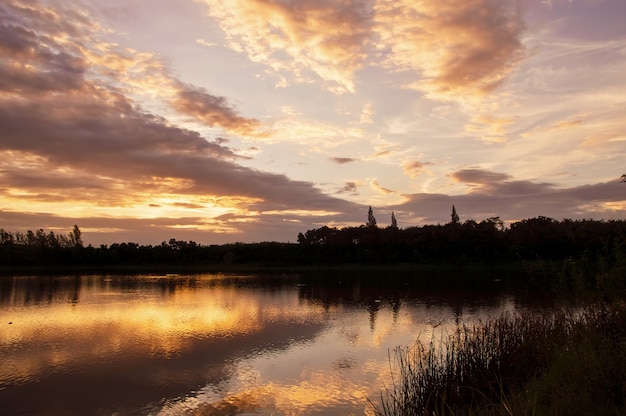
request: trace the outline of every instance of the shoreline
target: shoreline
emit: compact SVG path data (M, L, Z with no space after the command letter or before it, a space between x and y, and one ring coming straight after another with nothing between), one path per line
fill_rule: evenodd
M29 275L90 274L123 274L127 273L138 274L144 273L151 274L179 273L183 274L222 273L297 273L320 272L405 272L444 273L461 271L466 272L497 271L506 272L523 273L524 267L523 262L511 262L507 263L489 263L473 264L436 263L420 264L407 263L387 264L358 264L354 263L331 265L277 265L255 264L192 264L186 265L174 264L134 265L115 265L109 266L87 265L6 266L0 266L0 277L16 275Z

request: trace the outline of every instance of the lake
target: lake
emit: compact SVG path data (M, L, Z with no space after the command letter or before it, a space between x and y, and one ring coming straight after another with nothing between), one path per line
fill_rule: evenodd
M527 297L506 288L497 275L481 280L480 286L471 279L449 281L434 273L432 277L406 273L321 272L304 274L246 275L210 274L188 275L91 275L44 277L0 277L0 415L233 415L237 414L290 415L373 415L371 402L378 403L382 389L391 384L394 348L413 345L418 338L427 342L455 329L456 325L482 320L510 311L534 307Z

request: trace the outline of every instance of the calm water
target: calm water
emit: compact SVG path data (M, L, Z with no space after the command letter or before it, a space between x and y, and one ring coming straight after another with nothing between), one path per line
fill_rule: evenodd
M0 277L0 415L221 415L242 414L309 415L372 415L370 401L378 402L381 390L391 382L390 359L396 346L411 346L418 338L429 340L462 323L525 307L522 301L504 288L497 279L479 290L470 283L454 290L415 284L412 276L366 276L358 275L230 276L209 274L205 275L132 276Z

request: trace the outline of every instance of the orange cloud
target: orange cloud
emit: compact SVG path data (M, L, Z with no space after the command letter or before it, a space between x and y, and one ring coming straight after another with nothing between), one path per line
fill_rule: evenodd
M442 1L428 0L417 2L410 0L382 0L375 3L376 20L380 35L379 48L388 66L402 70L417 71L423 78L411 85L424 92L431 98L449 100L461 99L465 96L481 96L493 90L504 80L515 64L522 56L523 48L520 38L524 28L519 11L515 1L463 0Z
M271 0L234 0L227 2L219 0L203 0L209 6L208 13L218 19L220 25L226 34L230 47L235 50L246 53L251 61L264 63L279 73L295 73L295 81L306 81L311 78L307 71L311 71L327 83L328 87L337 92L355 92L353 77L356 70L361 68L366 58L364 47L370 35L370 12L362 0L302 0L295 2L279 2Z
M250 60L268 65L281 77L280 85L286 84L285 74L291 74L294 82L311 82L310 71L327 83L327 87L337 92L355 92L355 72L367 65L382 65L394 70L413 71L416 79L411 86L425 92L428 97L445 100L467 98L485 95L499 86L523 55L523 46L520 39L524 28L516 0L454 0L443 2L436 0L416 2L409 0L373 0L365 2L358 0L304 0L289 2L279 2L272 0L235 0L228 2L217 0L203 0L208 6L208 13L217 19L232 49L246 54ZM372 109L364 109L363 122L369 122Z
M411 161L405 161L402 165L403 170L405 174L412 179L416 178L424 172L426 166L431 164L427 162L425 163L417 160L413 160Z
M173 107L181 113L189 115L209 126L216 126L221 127L228 131L247 136L256 136L260 125L258 120L241 117L233 110L224 97L219 97L211 95L201 89L189 86L185 86L181 85L174 98L171 102Z
M395 191L392 190L384 187L380 185L376 179L372 179L370 183L371 187L377 191L383 194L387 194L386 195L394 193Z
M497 117L483 114L479 114L472 117L469 123L465 125L465 131L472 134L476 135L484 142L490 143L503 142L506 140L507 131L507 127L515 121L515 117Z

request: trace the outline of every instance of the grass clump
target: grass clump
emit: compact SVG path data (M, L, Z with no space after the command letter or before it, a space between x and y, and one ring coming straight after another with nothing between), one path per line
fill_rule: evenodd
M498 318L474 325L460 327L440 341L432 341L427 345L419 343L412 347L396 349L394 357L398 369L394 371L394 383L381 394L381 404L375 407L375 414L380 415L601 415L626 414L626 308L623 304L592 305L580 310L561 311L548 314L505 314Z

